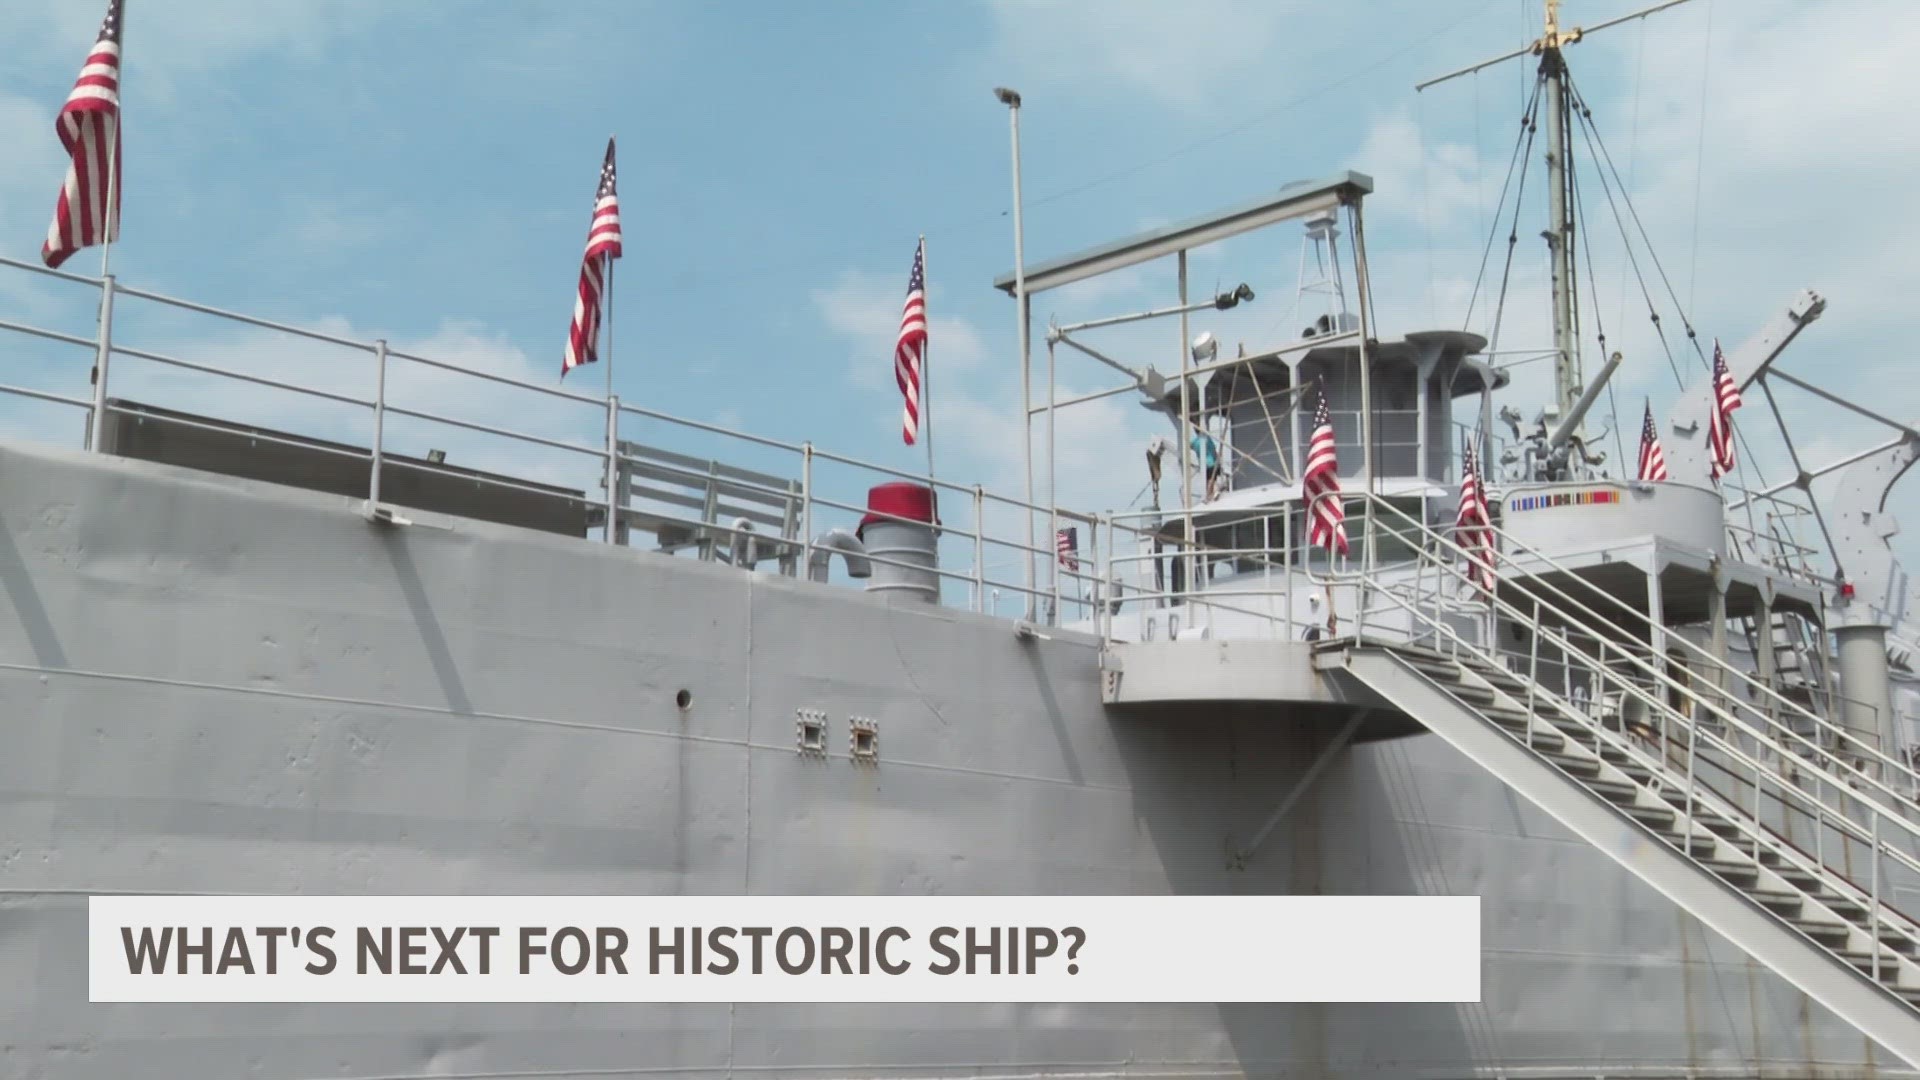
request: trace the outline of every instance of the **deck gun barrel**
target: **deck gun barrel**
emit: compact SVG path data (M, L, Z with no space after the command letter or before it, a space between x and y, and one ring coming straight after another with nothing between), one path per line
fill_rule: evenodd
M1561 420L1548 438L1549 450L1556 450L1563 446L1577 428L1600 394L1623 359L1622 353L1616 350L1610 356L1598 375L1585 389L1566 417Z

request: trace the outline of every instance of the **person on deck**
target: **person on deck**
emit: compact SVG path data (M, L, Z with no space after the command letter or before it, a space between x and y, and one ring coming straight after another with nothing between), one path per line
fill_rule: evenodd
M1190 442L1193 453L1202 466L1206 480L1206 492L1203 501L1210 502L1217 498L1221 474L1218 443L1209 432L1202 429L1197 429Z

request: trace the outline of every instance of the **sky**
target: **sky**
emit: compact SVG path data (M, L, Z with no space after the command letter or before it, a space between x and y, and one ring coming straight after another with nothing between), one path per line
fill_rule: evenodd
M927 415L938 476L1018 496L1023 485L1014 304L989 284L1013 265L1008 117L992 87L1020 90L1025 248L1031 263L1350 168L1376 180L1365 214L1381 333L1485 325L1508 226L1494 217L1533 65L1518 60L1416 94L1414 83L1520 46L1539 33L1538 1L1021 0L703 4L612 0L392 4L383 0L126 0L123 233L110 258L120 283L598 398L609 362L624 403L918 473L926 448L902 446L891 347L916 237L926 236L931 326ZM1583 149L1594 312L1626 360L1596 430L1619 426L1630 458L1643 399L1663 414L1701 363L1679 336L1680 314L1731 350L1809 286L1829 298L1828 313L1783 356L1781 367L1908 421L1920 400L1898 344L1920 284L1920 218L1905 208L1920 167L1907 109L1920 87L1920 25L1900 0L1697 0L1574 45L1572 69L1661 270L1640 254L1677 359L1671 367ZM100 0L16 0L0 9L0 38L13 44L0 84L0 256L36 262L64 166L52 122L102 17ZM122 299L116 344L366 398L374 372L365 353ZM1194 292L1250 283L1254 303L1195 318L1191 330L1260 350L1295 338L1299 230L1286 226L1193 254ZM1097 511L1132 506L1145 482L1140 448L1165 427L1124 395L1058 414L1060 502ZM364 410L116 357L115 394L329 437L366 437ZM617 135L626 252L614 270L611 359L560 380L559 365L601 153ZM405 408L594 445L605 427L599 408L399 364L389 392ZM397 415L387 428L397 447L591 488L588 459ZM1499 346L1518 357L1549 340L1539 161L1532 164ZM1036 300L1035 323L1072 321L1171 304L1175 270L1165 260ZM0 267L0 317L90 338L96 320L87 288ZM7 334L0 382L85 398L88 352ZM625 438L794 476L793 456L641 416L622 423ZM1808 467L1885 436L1802 393L1779 400ZM1092 339L1131 364L1178 365L1179 328L1163 320ZM80 441L76 411L15 398L0 405L0 431ZM1748 480L1792 473L1764 399L1738 417L1754 448ZM1062 395L1115 386L1111 371L1063 352ZM1530 417L1547 393L1547 364L1518 366L1511 401ZM878 477L825 461L816 482L853 502ZM1588 25L1641 6L1613 0L1566 0L1562 21ZM1475 276L1490 234L1501 242L1468 323ZM66 268L98 274L98 248Z

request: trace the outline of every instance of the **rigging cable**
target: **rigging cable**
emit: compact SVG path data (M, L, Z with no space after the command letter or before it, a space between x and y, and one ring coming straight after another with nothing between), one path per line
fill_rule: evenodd
M1663 266L1660 262L1636 209L1623 187L1621 193L1621 201L1625 203L1629 214L1633 219L1655 269L1659 272L1663 283L1681 319L1689 340L1705 371L1711 376L1711 364L1705 356L1699 342L1697 333L1686 313L1686 309L1681 305ZM1600 157L1612 172L1616 183L1620 183L1619 173L1592 119L1591 109L1572 83L1569 75L1566 91L1579 99L1579 114L1583 122L1582 129L1589 141L1591 154L1593 146L1598 145ZM1732 430L1734 439L1762 486L1766 486L1766 473L1743 428L1735 425ZM1684 391L1685 386L1668 348L1670 366L1674 366L1674 375ZM1656 311L1652 316L1657 328L1659 324L1659 317ZM1668 347L1663 331L1660 336L1664 348ZM1602 173L1603 191L1605 188L1605 174ZM1747 509L1751 519L1751 504ZM1630 246L1628 249L1630 260L1632 256ZM1618 211L1615 207L1614 212L1618 220ZM1712 391L1709 385L1708 392L1711 397Z
M1707 6L1705 39L1703 43L1703 54L1699 128L1696 149L1695 185L1692 230L1692 250L1690 254L1689 287L1689 307L1694 302L1697 279L1697 259L1699 243L1700 208L1704 162L1704 144L1706 129L1713 7L1712 0L1708 0Z
M1623 248L1647 305L1649 316L1678 387L1683 391L1686 386L1685 378L1681 373L1670 344L1665 335L1661 318L1641 270L1622 216L1616 203L1606 172L1602 169L1599 173L1603 191L1623 241ZM1595 137L1590 111L1582 100L1578 114L1582 120L1581 131L1588 143L1590 155L1594 154ZM1569 94L1573 92L1569 85Z
M1598 149L1600 156L1613 175L1616 185L1621 187L1621 196L1663 284L1681 319L1688 338L1704 368L1711 368L1699 344L1697 332L1687 314L1686 306L1682 305L1672 285L1670 278L1658 257L1635 206L1628 197L1618 170L1602 137L1591 120L1591 110L1584 97L1573 84L1569 74L1567 86L1568 92L1578 98L1581 112L1591 141Z
M1523 113L1509 165L1494 211L1494 227L1487 229L1488 237L1470 297L1466 315L1462 323L1463 330L1470 328L1479 290L1484 281L1486 268L1496 236L1500 210L1505 204L1506 193L1511 185L1515 166L1525 158L1525 152L1530 151L1540 93L1545 80L1537 78L1534 92ZM1517 232L1510 232L1509 265L1511 260L1511 245L1517 240ZM1522 188L1526 171L1522 168ZM1517 219L1513 230L1517 230Z
M1509 227L1509 243L1503 271L1500 293L1495 304L1493 322L1488 343L1488 349L1496 349L1504 314L1504 304L1510 285L1512 264L1517 244L1517 225L1524 200L1524 193L1528 172L1528 167L1521 167L1520 181L1516 189L1513 217ZM1537 108L1530 109L1526 121L1525 152L1529 162L1535 133L1537 132ZM1537 107L1540 96L1536 91L1532 103ZM1540 81L1544 86L1544 75Z
M1628 155L1628 182L1632 181L1637 175L1637 148L1641 94L1644 81L1644 58L1647 21L1642 18L1639 25L1640 34L1637 38L1633 104ZM1624 324L1626 320L1627 294L1627 270L1623 265L1618 323Z
M1592 241L1586 237L1585 224L1588 218L1578 184L1573 155L1569 153L1567 166L1570 186L1573 193L1572 209L1577 221L1575 233L1581 240L1580 247L1585 256L1593 316L1602 366L1608 362L1607 342L1598 291L1598 277L1593 264ZM1611 430L1616 443L1617 467L1624 470L1626 458L1614 384L1611 376L1607 381L1607 388Z

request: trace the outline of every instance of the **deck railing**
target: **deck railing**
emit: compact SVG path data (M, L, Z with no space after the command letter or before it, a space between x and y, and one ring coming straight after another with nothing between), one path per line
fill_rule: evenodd
M933 487L939 521L935 567L867 554L869 563L936 575L944 605L1013 618L1057 618L1062 601L1097 592L1105 566L1099 540L1115 532L1101 515L1047 506L796 442L762 436L625 402L615 394L586 392L395 347L388 340L259 317L0 256L0 268L20 272L18 288L0 289L0 335L9 341L0 397L70 407L84 419L82 445L101 451L112 415L157 417L130 402L168 411L163 423L227 433L266 417L248 438L366 462L365 512L381 521L395 520L381 486L399 470L440 471L484 487L553 497L560 491L580 506L583 532L612 545L670 533L707 558L777 559L782 573L847 581L821 567L834 553L818 545L827 531L870 517L865 494L876 483L903 480ZM43 412L0 414L0 430L61 443L63 425ZM1063 566L1046 524L1055 520L1081 537L1074 567ZM81 350L91 354L92 374L85 394L70 389L83 369L70 361ZM736 501L758 511L732 518L723 512ZM152 343L169 338L190 343L165 349ZM706 479L705 498L685 482Z

